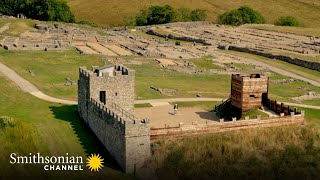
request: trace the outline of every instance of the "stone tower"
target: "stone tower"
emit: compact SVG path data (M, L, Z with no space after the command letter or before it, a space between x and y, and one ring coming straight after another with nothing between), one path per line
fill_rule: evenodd
M234 111L237 112L241 113L253 109L257 109L261 107L263 103L267 102L268 96L268 78L269 77L258 74L244 75L237 74L233 74L232 76L231 89L231 104Z
M137 169L143 165L145 161L150 155L150 123L148 119L139 119L133 115L135 94L134 87L135 83L134 82L135 76L134 71L127 68L121 65L114 65L116 66L93 67L93 71L89 71L84 68L80 68L79 72L78 91L78 111L81 118L95 134L111 155L126 173L135 173Z
M135 72L121 65L112 66L97 67L93 67L92 73L88 77L86 74L80 73L79 77L78 98L79 106L80 106L79 110L87 111L86 102L91 98L106 104L110 105L114 103L116 104L126 111L131 112L134 110L134 104L135 92L134 88Z

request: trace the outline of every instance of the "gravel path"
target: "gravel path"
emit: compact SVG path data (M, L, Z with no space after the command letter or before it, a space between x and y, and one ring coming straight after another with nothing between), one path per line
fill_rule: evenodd
M66 100L54 98L44 94L36 87L28 81L23 78L14 71L6 66L4 64L0 63L0 72L13 82L18 86L19 86L22 91L27 92L41 99L48 101L57 103L73 105L73 104L77 104L77 102L73 101Z

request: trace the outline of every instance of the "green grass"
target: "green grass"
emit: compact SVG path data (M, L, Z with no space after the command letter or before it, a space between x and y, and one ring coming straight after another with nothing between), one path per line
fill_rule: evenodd
M312 105L316 106L320 106L320 99L316 99L312 100L307 100L301 102L304 104Z
M156 39L161 41L165 41L165 38L157 36L147 34L147 33L137 30L138 31L131 32L134 34L138 36L140 36L147 39ZM185 45L191 45L192 43L187 41L183 41L179 40L182 46ZM177 40L170 39L169 38L167 42L174 45L176 41Z
M10 36L20 36L20 34L28 30L35 30L34 25L37 21L33 20L25 19L0 19L0 27L7 23L11 23L8 30L4 31L2 34Z
M288 98L293 97L297 97L302 95L306 95L309 91L313 91L319 93L320 93L320 88L318 87L313 86L304 82L296 82L284 84L276 84L271 82L270 84L269 82L269 93ZM300 87L304 87L308 88L304 90L298 88Z
M318 28L313 28L301 27L297 27L279 26L263 26L251 25L247 27L263 30L275 31L282 32L286 32L298 34L310 36L316 36L320 37L320 33Z
M178 104L179 107L199 107L204 109L205 110L210 111L214 110L215 105L219 104L219 102L205 101L196 101L192 102L170 102L171 105Z
M182 7L194 9L199 8L208 10L208 15L207 20L215 22L218 15L226 11L239 8L240 6L247 5L259 11L266 17L267 23L273 24L280 16L294 16L306 26L309 27L320 27L319 16L320 5L317 1L311 0L292 0L294 1L286 0L281 0L277 1L271 0L262 1L250 0L214 0L216 1L200 0L186 1L156 0L142 1L134 0L128 1L106 0L95 0L91 1L81 0L67 0L68 3L77 20L87 20L102 24L122 24L125 17L132 17L138 14L139 10L156 4L161 5L168 4L178 8Z
M165 68L161 68L155 62L147 64L141 65L128 65L128 67L134 69L136 72L136 91L137 99L148 99L163 98L167 98L170 96L163 95L151 89L150 90L150 85L158 88L164 88L177 89L179 94L174 97L196 97L197 94L201 94L206 97L228 97L229 93L230 76L224 75L214 75L192 74L188 74L176 72L173 72Z
M223 67L213 64L212 58L215 58L213 57L205 57L201 59L191 59L187 60L195 64L199 69L203 70L218 69L224 69Z
M104 61L102 56L94 56L80 55L76 50L70 50L62 52L58 52L30 51L7 51L3 49L0 49L0 61L17 72L20 75L34 84L42 91L46 94L56 97L65 99L76 100L77 98L77 85L71 86L65 86L65 78L69 77L70 78L77 83L79 67L85 66L89 69L93 66L97 65L99 66L104 65ZM29 73L29 69L35 72L35 76L34 77Z
M131 177L124 174L120 171L118 167L114 165L105 150L93 134L79 119L77 113L77 106L69 106L56 104L43 101L21 91L13 84L0 75L0 82L1 86L0 91L0 115L12 117L17 123L16 128L7 127L3 130L0 130L0 180L2 176L24 176L37 175L53 179L62 179L66 177L77 178L82 178L97 177L126 179ZM105 162L103 170L98 173L91 173L87 170L78 172L55 172L57 171L47 172L43 171L43 166L39 165L12 165L8 163L10 154L14 152L21 155L35 154L39 152L43 155L64 155L68 153L71 155L83 156L84 158L91 153L99 153L104 156Z
M144 104L135 104L134 107L136 108L140 108L153 107L150 103L146 103Z
M319 130L320 120L320 110L315 110L305 109L306 113L306 122L304 126L294 126L271 128L260 128L243 130L206 135L201 135L194 137L186 137L175 140L167 141L160 141L156 142L157 146L152 161L158 175L162 179L187 179L191 177L199 179L233 179L237 178L242 179L283 179L300 178L315 179L319 177L319 171L320 157L318 153L320 150L320 134Z
M318 71L312 70L299 66L292 64L279 60L267 58L251 54L233 51L226 51L220 50L223 51L225 53L227 53L243 57L249 58L263 62L271 65L278 68L283 69L309 79L320 82L319 76L320 78L320 72Z
M248 111L243 113L241 119L241 120L245 119L246 115L247 116L251 119L253 119L257 118L258 115L262 116L261 117L261 119L268 118L268 114L267 114L256 109L252 109L254 110L250 110Z
M315 62L319 62L320 64L320 55L311 56L309 55L304 55L296 53L289 53L286 51L287 52L282 51L278 50L280 51L275 51L276 50L272 51L268 51L274 54L279 54L287 56L294 58L296 58L308 61Z

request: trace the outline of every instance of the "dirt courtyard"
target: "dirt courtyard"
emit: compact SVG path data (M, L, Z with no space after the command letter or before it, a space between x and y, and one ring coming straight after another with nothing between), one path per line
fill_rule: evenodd
M135 108L134 113L137 117L142 118L146 118L150 119L151 127L152 128L163 128L168 126L171 127L178 127L180 122L181 122L185 125L191 125L196 123L199 124L206 124L207 121L214 121L219 122L219 118L216 116L214 112L209 112L199 107L180 107L177 114L175 115L174 116L173 106L171 105L164 105L160 106L143 108Z

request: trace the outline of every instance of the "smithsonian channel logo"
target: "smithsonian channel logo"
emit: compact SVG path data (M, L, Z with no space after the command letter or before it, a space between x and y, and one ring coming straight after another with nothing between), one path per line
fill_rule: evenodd
M29 155L27 156L19 156L15 153L11 153L10 156L10 164L43 164L43 169L46 171L83 171L85 166L84 163L83 159L85 159L81 156L71 156L67 153L63 156L43 156L39 153L35 154L29 153ZM86 157L86 167L91 171L97 172L98 171L103 168L103 161L104 159L98 154L91 154L90 156Z

